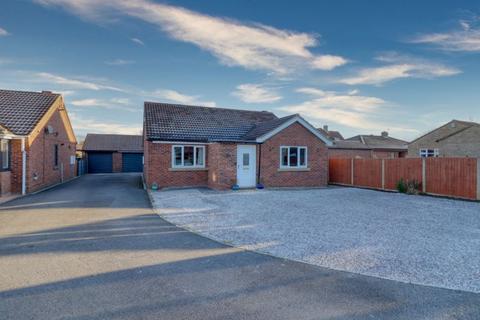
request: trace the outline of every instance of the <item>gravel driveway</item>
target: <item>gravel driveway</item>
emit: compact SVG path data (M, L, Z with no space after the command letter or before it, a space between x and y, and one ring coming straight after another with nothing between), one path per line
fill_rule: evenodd
M234 245L325 267L400 281L476 292L480 292L480 203L398 194L351 188L331 188L306 190L274 190L223 192L199 189L176 190L153 192L154 205L160 215L171 222L214 239Z

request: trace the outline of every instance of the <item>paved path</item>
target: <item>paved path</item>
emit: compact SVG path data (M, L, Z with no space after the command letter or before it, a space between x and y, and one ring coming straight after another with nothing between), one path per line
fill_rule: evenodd
M171 225L152 213L145 191L140 189L140 179L137 175L116 174L86 176L46 192L16 200L0 207L0 319L279 319L478 319L480 314L480 295L476 294L401 283L326 269L270 257L224 246Z

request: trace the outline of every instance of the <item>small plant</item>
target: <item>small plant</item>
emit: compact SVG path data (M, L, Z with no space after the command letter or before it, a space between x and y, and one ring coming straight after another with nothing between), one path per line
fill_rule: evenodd
M406 193L407 191L407 185L403 178L402 178L396 183L396 187L398 191L398 192L402 193Z
M421 187L421 183L414 179L415 180L405 180L402 178L397 182L396 186L397 190L401 193L404 193L414 195L418 195L420 192Z

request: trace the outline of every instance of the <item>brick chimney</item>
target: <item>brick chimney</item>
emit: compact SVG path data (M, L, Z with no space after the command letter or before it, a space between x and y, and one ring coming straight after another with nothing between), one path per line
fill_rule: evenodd
M324 131L328 132L328 125L324 125L323 128Z
M381 134L382 137L388 137L389 135L387 131L382 131Z

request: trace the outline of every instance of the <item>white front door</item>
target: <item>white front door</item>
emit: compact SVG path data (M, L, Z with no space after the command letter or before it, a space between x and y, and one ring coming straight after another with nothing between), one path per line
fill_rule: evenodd
M256 145L237 145L237 184L240 188L255 187L256 183Z

